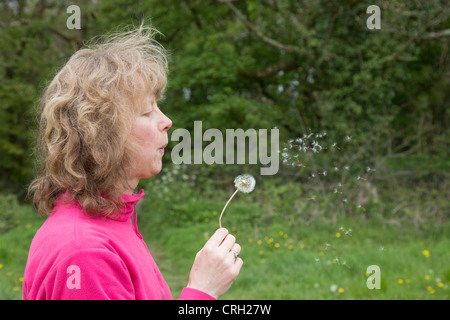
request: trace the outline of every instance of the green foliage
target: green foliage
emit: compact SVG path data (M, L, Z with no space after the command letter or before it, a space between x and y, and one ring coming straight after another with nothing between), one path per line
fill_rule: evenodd
M15 10L7 3L1 5L3 9L0 37L0 111L1 189L22 193L32 176L32 152L36 113L34 109L42 92L43 85L83 42L91 37L148 19L163 34L158 38L170 52L170 80L165 100L161 104L174 122L174 128L192 128L193 120L203 120L205 128L279 128L284 141L310 131L326 131L333 137L352 136L359 150L354 150L359 156L392 171L385 159L395 159L417 167L414 158L428 164L427 173L440 175L449 170L448 157L442 146L448 125L446 101L448 93L448 62L445 37L432 37L433 33L448 27L449 22L440 1L427 1L425 6L417 2L389 2L382 5L382 30L369 30L365 27L367 2L339 2L253 1L224 3L202 1L141 1L136 3L120 0L101 2L87 0L78 2L82 13L82 30L68 30L65 23L68 15L65 11L70 1L51 2L19 1Z

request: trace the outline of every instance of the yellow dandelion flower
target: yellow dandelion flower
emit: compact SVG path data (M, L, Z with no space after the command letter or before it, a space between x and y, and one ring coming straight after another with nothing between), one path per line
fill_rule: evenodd
M4 268L3 267L3 264L0 264L0 269Z
M283 237L285 238L283 239L285 239L289 238L288 237L287 233L286 235L285 233Z
M426 249L422 251L423 255L427 258L431 257L430 256L430 253L428 249L427 251Z
M398 281L398 284L403 284L404 282L404 280L402 279L398 279L397 283Z
M280 246L280 244L279 243L275 243L274 247L277 248L281 247Z
M302 250L305 246L302 242L299 246Z
M367 272L365 272L365 276L367 276L367 277L371 275L371 273Z
M251 243L253 242L253 238L248 238L248 242Z
M343 288L339 288L338 291L339 293L343 293L344 291L344 289Z
M438 285L438 287L443 287L444 285L444 283L443 282L439 282Z
M293 246L291 245L289 245L288 248L289 250L293 250Z
M20 277L19 280L19 282L23 282L23 277Z
M322 252L321 250L319 253L320 256L323 256L324 254L323 250Z
M265 259L261 259L260 262L261 263L265 263Z
M279 231L279 235L282 236L284 234L283 231Z
M26 229L30 229L31 228L31 224L27 224L25 227Z
M336 235L337 238L340 238L341 237L341 233L339 232L337 232Z
M261 249L259 252L259 255L263 255L263 251Z
M429 275L425 275L425 280L430 280L431 277Z
M257 243L259 245L263 244L262 243L262 240L258 240Z

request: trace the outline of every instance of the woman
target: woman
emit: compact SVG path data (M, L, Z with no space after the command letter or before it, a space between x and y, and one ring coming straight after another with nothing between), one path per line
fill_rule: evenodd
M37 148L40 155L40 172L28 188L36 210L49 216L32 241L23 281L23 299L171 299L172 295L138 230L135 206L144 195L144 190L134 193L139 181L161 172L163 154L168 142L167 133L173 122L158 109L157 101L163 94L167 79L167 62L164 50L153 38L153 30L142 26L138 29L106 37L75 53L47 87L41 102L41 115ZM216 299L226 292L238 275L243 263L239 257L240 247L224 228L219 228L195 257L187 286L181 292L180 299Z

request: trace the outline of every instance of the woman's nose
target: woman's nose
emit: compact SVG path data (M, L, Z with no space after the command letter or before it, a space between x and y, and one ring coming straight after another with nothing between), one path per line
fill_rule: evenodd
M168 118L165 114L161 112L163 118L161 122L162 124L163 131L165 131L167 132L171 127L172 126L172 122L170 118Z

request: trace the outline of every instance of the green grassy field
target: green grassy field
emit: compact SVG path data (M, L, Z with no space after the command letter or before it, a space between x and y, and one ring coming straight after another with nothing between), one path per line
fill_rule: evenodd
M337 225L322 224L292 227L275 223L259 230L247 224L224 225L234 234L242 247L241 256L245 263L238 278L229 291L224 295L222 299L448 299L450 279L449 250L448 227L437 228L434 233L416 235L417 231L410 227L372 225L370 221L363 222L348 218L340 220ZM150 251L155 251L155 258L173 291L174 297L178 295L187 280L194 256L209 236L218 227L216 211L211 211L211 218L185 227L169 228L162 230L153 229L150 224L146 230ZM370 264L379 266L381 274L381 289L367 289L367 268Z
M258 206L241 200L231 204L223 220L223 225L235 236L242 247L241 255L244 265L237 280L221 299L448 299L450 282L449 225L438 225L419 230L406 223L385 223L376 218L342 217L333 222L329 220L317 221L308 225L302 221L290 222L278 218L268 223L258 223L253 217L258 215ZM224 203L220 201L198 199L175 208L186 218L180 222L177 216L164 212L162 203L147 201L139 210L139 228L176 299L187 282L189 273L195 254L218 227L218 211ZM2 223L0 227L0 299L21 299L22 278L30 242L43 220L28 206L20 206L11 199L2 198ZM381 273L381 289L367 289L367 268L370 264L379 266Z

